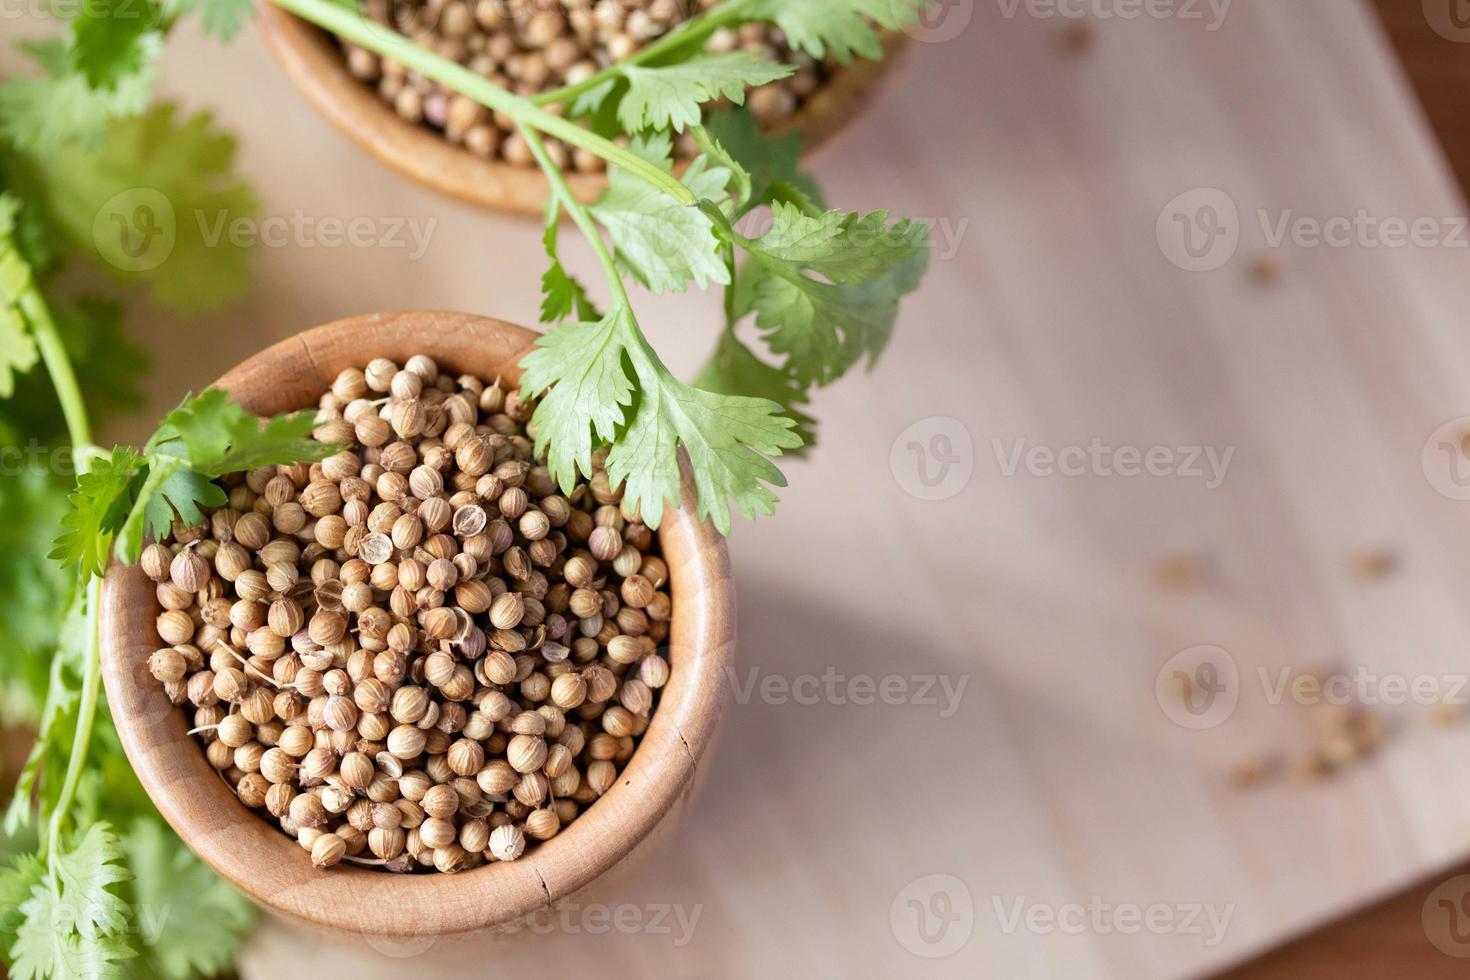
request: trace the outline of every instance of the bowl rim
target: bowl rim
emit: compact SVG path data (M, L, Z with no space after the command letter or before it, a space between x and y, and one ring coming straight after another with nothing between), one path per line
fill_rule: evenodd
M429 129L403 120L363 83L350 74L329 33L266 0L256 2L259 30L276 62L322 116L381 163L451 197L491 209L538 216L544 213L549 184L539 169L479 158ZM857 58L839 67L792 117L770 131L775 135L798 131L803 135L802 155L810 155L860 117L909 38L901 30L882 33L883 55L878 59ZM607 183L605 174L567 174L572 193L583 203L593 203Z
M459 874L393 874L345 863L323 872L313 869L304 850L276 826L241 804L188 731L184 712L174 708L146 668L148 654L163 644L153 628L158 607L152 582L137 568L113 563L106 575L101 603L101 666L107 701L124 749L147 793L176 833L216 872L266 908L330 931L399 940L464 934L513 924L575 893L622 862L687 798L727 697L734 644L734 592L725 540L708 523L694 519L692 485L686 468L682 507L666 509L658 532L670 573L674 611L669 639L671 675L640 744L613 786L557 835L514 862L496 862ZM326 390L342 366L363 366L373 355L403 360L413 352L427 353L449 370L486 376L498 373L510 383L519 378L516 360L535 343L537 333L500 320L439 311L404 311L347 318L299 334L253 355L216 381L257 413L303 408L302 392Z

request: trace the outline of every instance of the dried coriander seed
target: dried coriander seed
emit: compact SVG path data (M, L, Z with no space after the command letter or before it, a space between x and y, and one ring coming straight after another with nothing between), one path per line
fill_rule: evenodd
M534 457L524 426L530 408L513 390L443 373L426 357L401 370L386 360L340 376L322 400L318 437L339 439L349 448L313 465L265 467L244 475L204 523L144 549L144 571L157 586L161 646L148 657L148 668L176 703L188 703L207 757L247 806L280 823L323 868L364 853L400 873L426 868L452 874L488 860L514 860L531 842L549 839L617 781L668 677L668 662L655 651L668 635L667 571L650 532L628 513L602 470L567 496Z

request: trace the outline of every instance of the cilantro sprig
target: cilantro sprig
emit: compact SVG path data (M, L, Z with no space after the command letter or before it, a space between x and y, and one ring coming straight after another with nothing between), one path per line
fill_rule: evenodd
M17 519L0 532L18 559L0 567L0 591L15 614L0 623L0 641L28 653L0 662L0 719L27 718L39 732L5 818L0 867L0 956L21 979L130 973L178 980L227 967L250 916L249 905L177 843L135 781L104 709L98 661L97 614L100 574L112 560L135 561L145 540L226 501L218 476L258 466L323 458L304 414L257 420L214 389L184 400L142 448L94 446L81 378L109 379L89 386L95 403L132 400L125 377L140 361L121 339L113 305L47 296L49 274L68 256L88 256L125 281L146 281L162 302L187 311L222 301L244 285L244 254L194 234L195 223L178 221L166 261L152 267L121 261L103 250L94 223L129 189L154 188L177 213L253 214L255 198L231 172L234 144L204 116L146 105L162 44L180 18L197 11L207 32L228 39L249 13L249 0L94 0L54 39L23 44L38 71L0 81L0 438L38 430L29 415L38 376L49 378L80 472L65 500L43 472L0 480L0 500ZM271 0L280 6L467 95L519 125L550 183L542 319L552 327L524 364L523 386L539 398L531 428L555 478L567 486L603 451L609 475L652 527L691 474L698 514L728 531L731 508L749 516L770 513L785 479L774 461L813 443L812 391L884 352L903 297L917 288L928 264L927 228L883 211L834 212L799 165L799 140L764 136L748 112L711 112L716 105L743 106L747 90L786 77L792 69L748 53L707 50L716 31L762 20L780 27L793 47L819 59L881 56L881 32L910 24L921 0L725 0L633 55L563 89L524 99L363 19L346 0ZM656 294L723 286L725 318L712 357L691 385L673 376L641 330L625 278ZM610 165L608 188L590 207L577 201L542 142L550 136L592 153ZM559 221L565 215L587 239L607 275L607 300L600 304L559 260ZM168 909L168 920L140 933L132 908ZM677 134L692 136L697 156L676 166L672 147ZM62 527L44 564L36 534ZM92 375L88 363L101 359L120 370ZM120 224L142 213L130 198Z
M705 112L717 100L742 105L746 89L787 76L790 69L744 52L718 53L705 48L718 29L761 20L780 26L794 46L818 58L880 57L880 30L901 28L917 17L919 0L729 0L687 21L656 43L574 85L524 100L330 0L272 0L284 9L468 96L516 123L552 187L545 238L550 264L544 279L543 319L554 325L523 363L525 388L540 397L532 424L553 476L567 489L590 470L593 451L606 449L608 474L650 526L657 527L665 504L679 505L680 459L686 457L697 493L697 513L727 533L732 508L748 516L771 513L784 478L773 460L809 443L814 426L803 410L813 388L833 382L859 362L874 363L890 340L901 298L916 289L927 268L927 227L881 212L826 211L811 180L797 170L798 149L791 141L765 141L747 119L707 130ZM673 377L644 335L623 282L625 276L656 294L725 286L726 322L711 363L692 386ZM558 221L565 214L579 227L605 269L610 299L603 314L558 259ZM574 199L558 166L541 146L544 137L558 137L610 164L608 187L590 207ZM680 170L672 157L675 133L690 133L701 152ZM747 317L774 364L736 336ZM757 236L741 223L755 211L769 209L769 228ZM620 132L627 146L607 140Z

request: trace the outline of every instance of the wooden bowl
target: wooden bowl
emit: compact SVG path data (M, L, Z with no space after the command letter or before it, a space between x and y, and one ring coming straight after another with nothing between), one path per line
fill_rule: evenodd
M491 864L463 873L398 875L349 864L318 872L295 841L239 802L187 730L184 712L172 706L145 665L150 652L162 644L154 628L159 609L153 585L138 568L114 564L105 577L101 613L102 669L109 706L128 757L155 805L184 841L212 868L261 905L289 919L340 934L396 940L448 937L513 926L577 892L645 850L657 832L667 831L685 807L726 698L734 645L733 588L724 538L693 516L693 490L686 471L683 508L666 510L658 536L670 571L673 610L668 647L672 671L638 749L612 788L555 837L513 862ZM400 312L350 318L308 331L255 355L218 380L243 406L262 414L312 407L342 369L382 355L401 362L415 353L427 353L448 370L516 382L518 361L538 337L532 331L493 319L442 312Z
M539 215L543 212L549 186L539 168L514 166L501 161L485 160L452 143L430 129L401 119L373 90L350 74L334 37L269 2L257 4L258 21L267 46L290 78L334 125L380 161L422 183L464 201L499 210ZM853 121L907 37L891 31L884 36L884 58L877 60L858 59L837 70L800 110L773 132L801 131L805 150L811 151ZM603 174L568 174L570 186L580 201L593 202L607 183Z

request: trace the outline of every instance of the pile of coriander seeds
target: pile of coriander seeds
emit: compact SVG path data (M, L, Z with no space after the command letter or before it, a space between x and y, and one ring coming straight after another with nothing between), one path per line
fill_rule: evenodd
M625 59L719 0L363 0L364 16L522 96L534 95L579 83L611 64ZM512 121L398 63L351 44L345 44L348 71L375 90L406 121L427 126L480 157L530 167L535 161ZM795 74L749 92L746 101L757 119L769 126L793 115L830 75L827 67L800 50L791 50L779 28L753 22L733 30L720 28L706 46L716 52L746 50L797 68ZM595 173L604 167L600 157L548 138L547 151L560 168ZM681 152L692 156L692 141L686 140Z
M520 857L528 847L554 836L610 787L633 753L671 668L659 649L669 631L668 570L649 528L622 507L598 461L593 478L565 496L534 456L525 425L532 408L515 390L441 373L429 357L415 356L401 368L385 358L342 372L320 402L315 439L345 448L317 463L267 467L223 479L229 500L198 527L175 526L169 541L147 546L140 560L163 606L156 625L163 643L147 664L173 702L184 707L211 763L247 807L264 811L324 869L345 860L405 873L419 868L453 872Z

